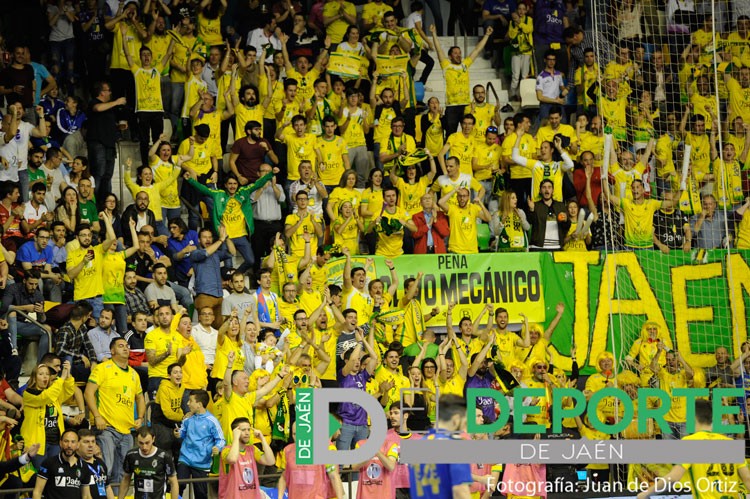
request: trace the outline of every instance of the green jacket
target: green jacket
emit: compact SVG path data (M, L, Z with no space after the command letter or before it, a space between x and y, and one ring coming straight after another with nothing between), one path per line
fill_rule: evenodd
M255 191L262 187L273 178L274 173L269 173L252 184L245 186L239 188L234 196L230 196L225 190L211 189L191 178L186 179L188 183L201 193L212 198L214 202L214 204L211 216L214 227L219 227L228 203L234 197L240 204L247 225L248 235L252 235L254 231L254 221L251 194Z

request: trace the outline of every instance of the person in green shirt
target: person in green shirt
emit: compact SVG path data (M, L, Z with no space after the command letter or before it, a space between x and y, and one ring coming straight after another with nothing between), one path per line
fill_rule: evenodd
M224 190L210 188L200 183L187 172L184 177L189 184L202 194L210 197L213 201L211 216L213 226L217 228L222 225L227 226L228 235L245 261L236 271L243 272L255 266L255 258L248 238L254 233L254 221L251 194L272 179L279 170L275 167L272 172L267 173L252 184L240 187L238 178L232 172L226 175ZM239 210L241 217L235 216Z
M98 212L94 197L92 184L90 180L91 179L83 178L79 180L78 187L79 201L78 205L80 214L81 222L86 222L90 224L92 229L93 234L98 235L100 231L100 228Z

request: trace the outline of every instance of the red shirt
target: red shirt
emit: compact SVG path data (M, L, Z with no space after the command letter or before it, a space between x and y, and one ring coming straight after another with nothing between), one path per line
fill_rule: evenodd
M250 183L255 182L260 176L260 166L264 163L265 157L268 151L272 150L272 146L266 139L262 139L256 143L252 144L245 138L234 142L231 150L232 154L237 154L236 164L238 172L249 180ZM268 149L265 149L260 143L265 143Z

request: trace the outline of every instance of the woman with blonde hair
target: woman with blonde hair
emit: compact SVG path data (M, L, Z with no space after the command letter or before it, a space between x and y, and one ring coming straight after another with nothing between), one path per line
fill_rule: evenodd
M496 238L495 246L497 251L507 252L514 251L528 251L528 241L527 232L531 229L531 225L527 220L525 212L517 207L518 199L516 193L512 191L505 191L501 194L499 209L492 217L490 223L491 228Z
M234 352L233 370L244 370L245 358L243 350L243 341L245 334L247 320L252 309L248 307L243 315L243 320L240 321L236 308L233 309L228 319L223 323L218 332L216 353L213 367L210 377L214 380L221 380L223 375L226 371L229 363L229 353Z
M67 359L63 364L60 376L45 364L40 364L32 370L27 387L23 394L24 418L21 428L21 433L27 445L40 444L40 449L33 462L37 470L46 457L60 453L60 439L65 427L65 420L61 407L63 402L72 396L75 390L75 380L70 376L71 364Z

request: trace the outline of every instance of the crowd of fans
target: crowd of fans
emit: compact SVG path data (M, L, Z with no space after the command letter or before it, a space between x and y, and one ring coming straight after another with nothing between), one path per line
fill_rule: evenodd
M140 497L157 497L169 486L174 495L185 488L175 480L220 474L220 498L262 486L290 491L290 497L343 497L342 475L338 467L297 466L294 453L295 388L344 386L366 390L380 400L393 425L388 442L359 476L360 497L408 497L408 471L398 458L398 442L433 427L438 395L463 395L465 387L493 387L512 396L509 386L566 387L578 382L576 352L570 377L556 367L548 342L565 309L560 304L550 324L509 328L507 310L490 303L479 317L452 318L453 307L423 311L418 302L421 274L400 284L393 260L402 255L526 251L750 249L750 186L746 173L750 145L750 18L734 8L709 15L688 2L667 1L667 17L650 16L638 0L623 1L607 12L608 28L591 30L590 4L487 0L476 10L452 0L447 29L484 33L470 54L440 45L444 25L437 1L426 2L435 23L427 26L423 4L376 0L359 8L345 0L313 1L85 1L18 3L0 25L0 99L4 99L0 137L0 268L3 387L0 393L1 448L6 456L19 455L20 471L6 477L2 487L36 486L35 497L65 497L67 487L97 497L111 496L110 483L123 498L131 483ZM584 381L587 396L606 386L637 387L746 386L750 349L732 363L725 348L716 348L716 367L699 370L669 348L669 333L648 322L620 368L611 352L596 359L597 372ZM337 449L349 449L368 436L368 418L362 409L346 402L336 409L343 426L334 438ZM470 85L472 63L483 56L504 73L510 100L501 103L491 85ZM675 405L668 414L671 433L626 431L628 438L678 438L684 435L685 407ZM473 465L475 497L491 495L480 483L503 470L493 463ZM562 437L604 439L586 420L573 420ZM18 387L25 345L38 346L38 358L24 387ZM367 278L375 263L356 255L383 255L391 283ZM118 159L124 167L120 178L134 202L123 208L112 184ZM344 257L343 287L328 283L329 258ZM525 401L542 409L528 420L550 427L547 396ZM667 471L641 464L627 471L644 481ZM498 417L492 399L478 406L477 419L489 423ZM444 103L430 77L436 57L444 78ZM443 312L448 334L437 337L428 322ZM606 400L599 412L610 421L623 416ZM537 78L531 105L520 87L528 78ZM124 158L120 141L137 142L139 154ZM589 465L596 480L609 480L608 467ZM193 484L195 498L207 497L206 483ZM393 311L409 318L396 326L386 318ZM424 410L400 414L401 394L408 406ZM505 438L509 427L481 438Z

